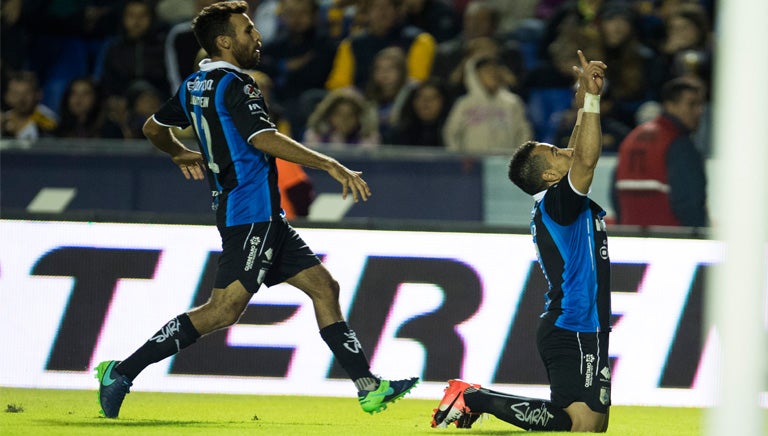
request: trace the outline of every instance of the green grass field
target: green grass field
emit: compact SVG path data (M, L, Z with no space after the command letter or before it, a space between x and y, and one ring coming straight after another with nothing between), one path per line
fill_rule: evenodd
M429 424L432 411L438 401L404 398L384 412L372 416L360 411L356 398L327 398L296 396L217 395L132 392L126 399L118 419L99 418L96 391L48 390L0 388L0 434L4 436L19 435L202 435L216 436L221 435L385 435L390 436L455 434L478 435L500 435L524 431L491 416L477 422L472 429L432 429ZM694 408L616 407L611 409L610 435L670 435L681 436L702 434L703 410ZM563 433L538 433L544 435Z

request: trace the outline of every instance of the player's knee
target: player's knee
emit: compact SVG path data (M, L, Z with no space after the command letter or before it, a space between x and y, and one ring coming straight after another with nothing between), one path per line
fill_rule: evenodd
M318 285L316 294L316 300L325 303L333 303L338 302L339 297L340 293L340 285L334 278L329 278Z
M330 298L331 298L335 301L338 301L340 293L340 286L338 282L334 279L330 278L328 282L328 286Z

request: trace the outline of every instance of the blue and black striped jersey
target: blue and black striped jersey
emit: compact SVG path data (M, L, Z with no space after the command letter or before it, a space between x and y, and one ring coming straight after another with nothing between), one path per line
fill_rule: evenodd
M607 234L604 220L605 212L602 208L586 196L574 191L567 176L535 197L535 204L532 210L531 230L540 265L547 279L549 290L545 297L545 311L540 317L550 320L557 326L571 331L582 332L610 331L611 306L610 301L610 260L608 255Z
M275 158L253 147L249 142L252 137L265 131L276 131L275 125L270 121L268 108L257 85L250 75L231 64L223 61L204 62L200 66L200 70L187 77L182 83L177 94L167 101L154 116L155 121L163 126L185 128L192 125L207 167L217 209L217 224L222 227L269 221L282 215Z

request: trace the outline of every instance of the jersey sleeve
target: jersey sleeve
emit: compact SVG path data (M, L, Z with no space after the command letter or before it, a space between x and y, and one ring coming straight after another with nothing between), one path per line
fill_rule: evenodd
M275 124L270 120L268 108L261 91L253 81L247 80L233 80L227 90L226 95L228 102L227 106L231 111L232 122L242 137L249 141L255 135L261 132L269 130L277 130Z
M568 174L557 183L548 189L544 198L544 207L548 215L557 223L563 225L571 224L588 204L586 200L586 196L575 191L572 187L569 181Z
M183 129L190 125L189 119L187 117L179 97L179 94L177 93L163 104L159 110L154 115L154 119L157 123L166 127L176 127Z

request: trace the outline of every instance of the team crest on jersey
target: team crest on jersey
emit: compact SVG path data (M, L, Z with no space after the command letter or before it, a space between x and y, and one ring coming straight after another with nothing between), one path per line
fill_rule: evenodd
M255 85L251 84L246 84L243 89L243 92L250 98L261 98L262 96L261 92Z

